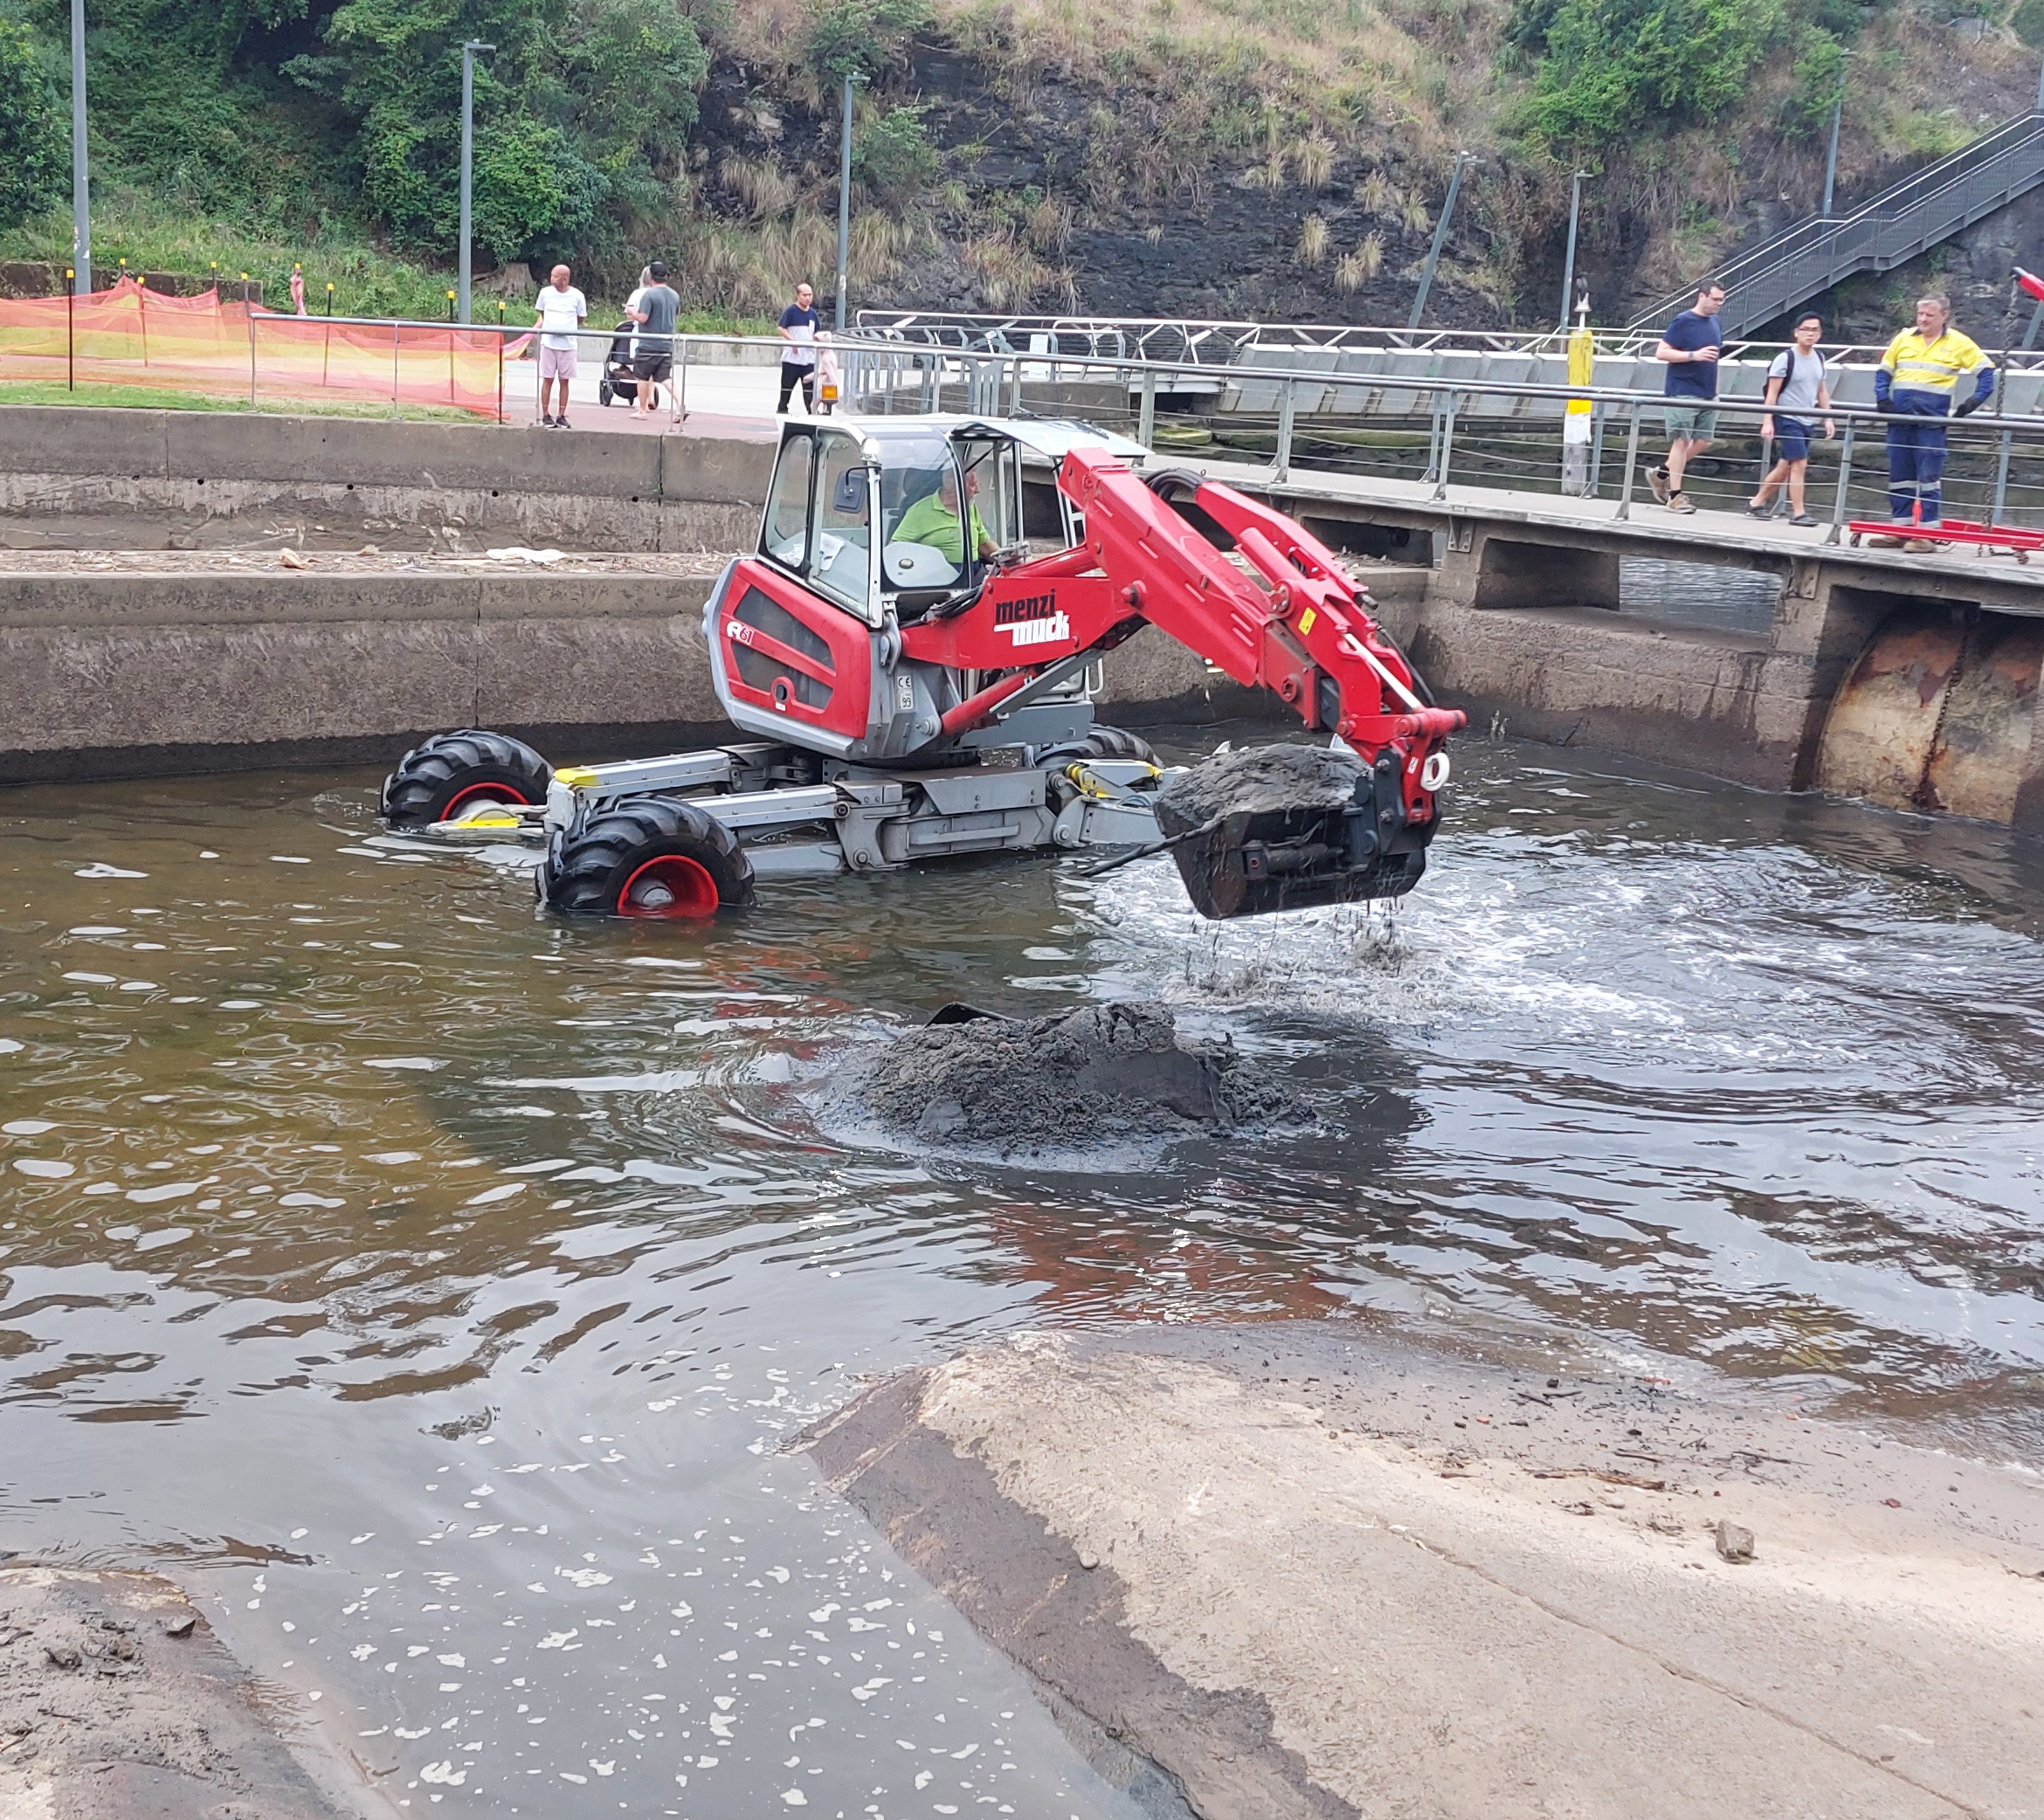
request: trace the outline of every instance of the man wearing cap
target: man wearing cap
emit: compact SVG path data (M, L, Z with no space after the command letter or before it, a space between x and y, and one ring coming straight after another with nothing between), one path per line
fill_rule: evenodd
M1891 532L1868 539L1869 545L1921 553L1935 549L1936 543L1921 534L1936 530L1942 520L1941 477L1946 454L1949 420L1976 410L1992 395L1995 373L1978 344L1950 326L1950 306L1944 296L1929 295L1917 300L1915 328L1898 334L1890 343L1874 375L1875 409L1887 417ZM1971 375L1971 387L1962 387L1962 378Z

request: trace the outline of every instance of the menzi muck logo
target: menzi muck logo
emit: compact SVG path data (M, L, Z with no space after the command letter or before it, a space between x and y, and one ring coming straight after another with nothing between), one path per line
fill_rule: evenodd
M1060 610L1047 618L1027 620L1007 626L1013 645L1017 648L1067 641L1072 636L1067 616Z
M1018 648L1069 640L1071 634L1067 615L1057 610L1054 592L1047 592L995 604L994 626L1007 629L1013 645Z

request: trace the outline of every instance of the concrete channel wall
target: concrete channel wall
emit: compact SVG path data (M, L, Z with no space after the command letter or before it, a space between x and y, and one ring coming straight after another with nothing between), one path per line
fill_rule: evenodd
M1389 559L1366 569L1386 619L1443 700L1468 708L1474 726L1648 757L1771 789L1816 787L2029 826L2044 825L2044 734L2032 737L2044 651L2044 589L2006 559L1900 557L1691 520L1590 520L1569 502L1464 492L1451 502L1390 482L1365 499L1316 476L1220 475L1292 512L1340 549ZM659 574L361 565L324 555L310 573L204 561L178 572L36 570L33 556L0 572L0 782L389 759L422 734L477 723L521 734L562 761L631 755L722 737L698 627L712 563ZM770 444L738 439L552 434L522 429L142 411L0 411L0 527L56 513L316 514L342 523L351 499L409 524L453 525L598 551L728 550L751 543L770 465ZM1122 723L1280 714L1273 699L1240 688L1155 631L1109 656L1103 710ZM1622 556L1714 564L1778 576L1781 600L1764 631L1718 631L1617 610Z
M577 548L636 552L729 550L753 538L772 461L773 440L557 433L528 427L166 410L19 407L0 410L0 516L23 519L99 512L228 517L285 511L356 527L372 520L436 528L445 526Z

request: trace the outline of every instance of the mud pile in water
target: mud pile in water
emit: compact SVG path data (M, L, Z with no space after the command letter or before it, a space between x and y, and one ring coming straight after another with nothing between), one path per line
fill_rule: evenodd
M982 1017L910 1031L871 1059L860 1058L839 1077L832 1096L838 1109L873 1120L889 1132L928 1141L1016 1149L1082 1147L1101 1138L1229 1129L1248 1123L1304 1117L1303 1109L1281 1082L1237 1053L1230 1042L1205 1043L1179 1036L1169 1010L1148 1003L1109 1003L1063 1014L1030 1018Z
M1157 795L1156 810L1165 834L1177 836L1239 813L1253 815L1338 809L1353 801L1358 782L1369 774L1354 755L1322 747L1288 744L1257 747L1217 755L1170 776Z

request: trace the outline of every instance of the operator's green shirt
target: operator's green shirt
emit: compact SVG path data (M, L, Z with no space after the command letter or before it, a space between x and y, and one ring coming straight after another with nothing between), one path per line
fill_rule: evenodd
M943 505L940 488L912 504L903 514L894 532L894 541L919 542L929 547L954 564L963 565L963 553L958 515ZM975 552L990 540L975 504L968 508Z

